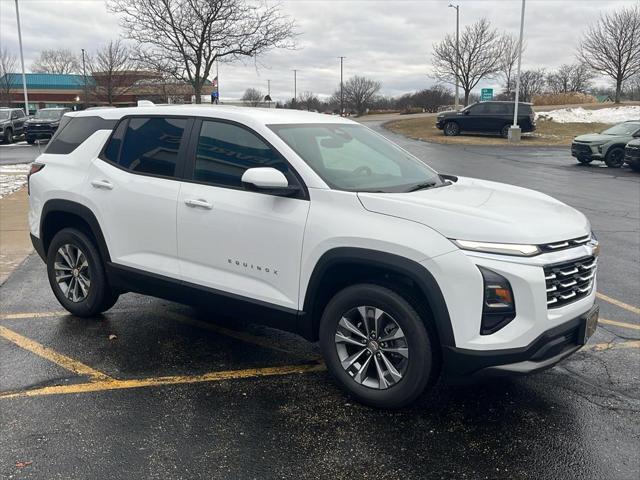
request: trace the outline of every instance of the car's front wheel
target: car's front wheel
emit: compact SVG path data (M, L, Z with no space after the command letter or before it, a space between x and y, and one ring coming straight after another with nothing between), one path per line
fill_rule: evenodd
M27 143L31 145L35 144L35 139L31 137L28 137L27 135L26 139Z
M112 291L108 283L101 258L92 240L82 231L72 228L66 228L57 233L52 240L48 249L47 260L47 269L49 282L54 294L62 306L72 314L82 317L90 317L101 313L112 307L117 300L118 295Z
M326 306L320 325L320 345L328 368L344 389L363 403L380 408L397 408L407 405L417 398L435 377L437 372L434 359L434 342L426 327L425 320L405 297L387 288L372 284L358 284L346 288L335 295Z
M460 131L459 125L455 122L446 122L443 129L445 135L448 136L455 136L459 135Z
M605 157L605 162L608 167L615 168L619 168L623 166L624 162L624 149L620 147L613 147L615 148L610 148Z
M7 144L12 144L13 142L13 133L11 129L9 128L10 129L6 129L4 133L4 142Z

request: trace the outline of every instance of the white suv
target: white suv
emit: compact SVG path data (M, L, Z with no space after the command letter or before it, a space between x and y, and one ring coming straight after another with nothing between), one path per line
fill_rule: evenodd
M580 348L594 331L597 321L595 270L598 246L585 215L542 193L497 183L439 174L407 152L366 127L345 119L297 111L226 107L148 106L69 113L30 173L30 221L33 245L47 264L50 285L61 304L76 316L94 316L112 307L121 293L132 291L188 303L213 305L221 312L289 330L320 343L328 367L344 388L364 403L382 407L397 407L408 404L437 379L480 374L528 373L548 368Z

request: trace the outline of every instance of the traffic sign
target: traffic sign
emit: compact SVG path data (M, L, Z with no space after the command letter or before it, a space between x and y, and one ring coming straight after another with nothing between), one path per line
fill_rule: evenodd
M491 88L482 88L481 91L481 96L480 100L483 101L489 101L493 99L493 89Z

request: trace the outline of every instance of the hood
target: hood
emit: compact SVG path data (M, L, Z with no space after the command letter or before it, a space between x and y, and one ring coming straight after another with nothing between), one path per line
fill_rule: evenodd
M606 143L622 139L628 138L628 136L620 135L606 135L598 133L591 134L587 134L578 136L574 138L574 141L577 141L585 143Z
M437 117L448 116L454 116L458 114L460 112L453 110L449 110L447 111L438 112L437 114Z
M580 237L590 233L590 224L584 215L573 208L544 194L531 190L499 183L475 179L460 177L456 183L446 186L407 193L357 193L364 208L372 212L398 217L423 224L452 239L502 243L537 244L550 243Z
M39 119L33 118L25 121L25 123L34 124L32 123L43 124L59 123L61 119Z

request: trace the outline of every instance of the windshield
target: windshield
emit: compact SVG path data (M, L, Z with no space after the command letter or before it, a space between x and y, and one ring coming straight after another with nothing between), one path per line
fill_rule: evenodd
M609 135L633 135L636 131L640 129L640 124L636 123L632 123L622 123L608 129L602 132L602 134Z
M0 110L0 120L6 120L10 118L10 112L5 110Z
M60 110L50 110L45 109L41 110L38 110L35 114L34 118L38 119L47 120L53 120L58 119L63 115L64 111Z
M335 189L351 191L386 192L406 192L422 188L443 185L439 175L419 160L378 134L361 125L339 124L297 124L295 125L271 125L270 128L300 156L329 186Z

